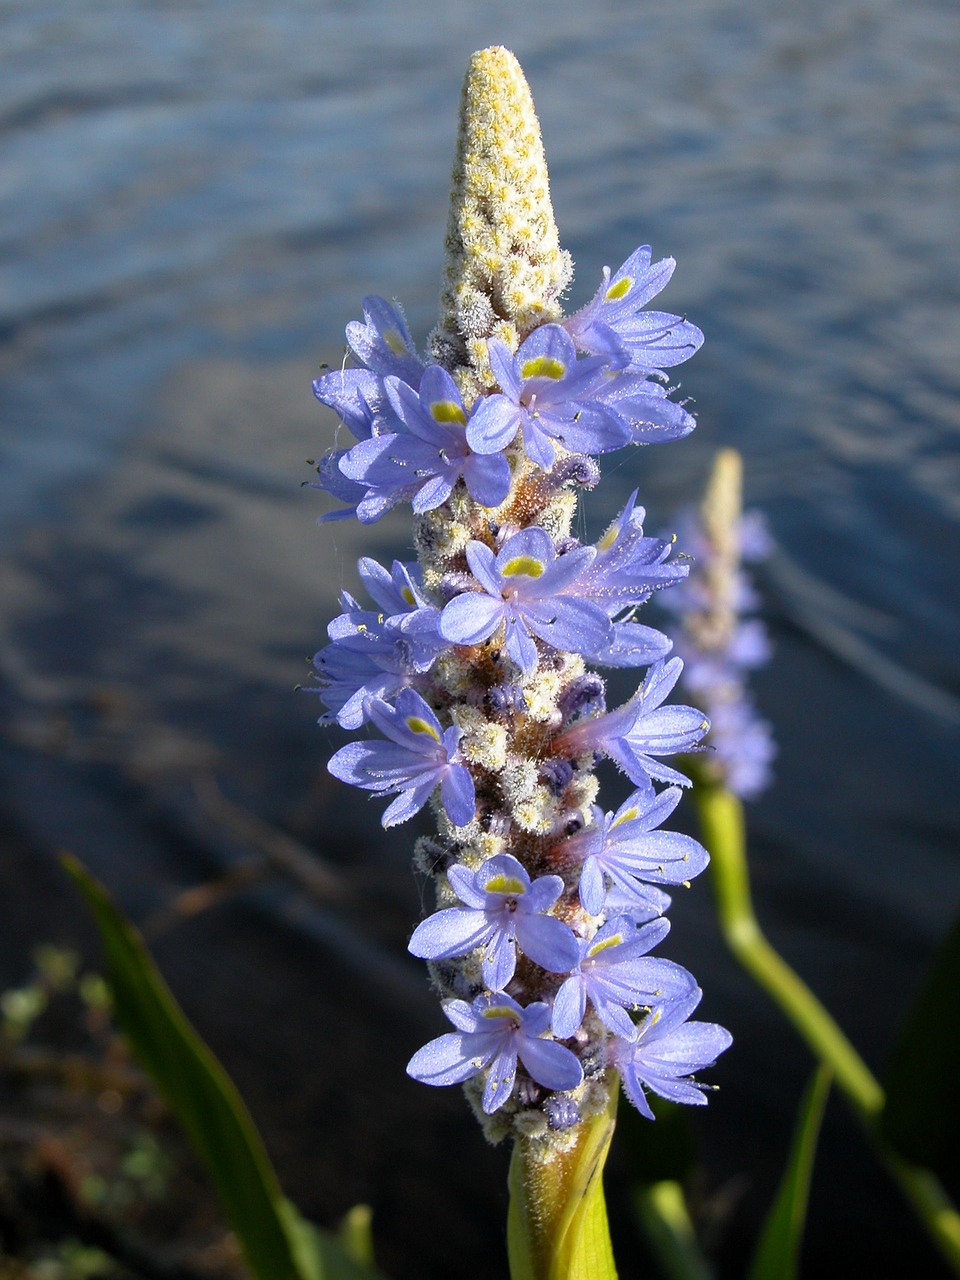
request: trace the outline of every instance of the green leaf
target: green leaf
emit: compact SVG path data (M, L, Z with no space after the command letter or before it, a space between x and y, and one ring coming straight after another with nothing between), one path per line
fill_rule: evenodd
M936 1172L955 1195L960 1189L960 1095L951 1085L957 1074L957 1044L960 1039L960 920L958 916L940 948L911 1009L891 1057L885 1079L886 1103L881 1119L881 1131L888 1142L903 1156Z
M338 1240L344 1252L355 1262L367 1266L373 1266L374 1256L372 1234L372 1208L365 1204L358 1204L349 1210L341 1222L338 1231Z
M184 1015L151 958L139 934L120 913L105 890L73 856L64 856L63 866L85 898L97 924L105 954L106 977L113 997L115 1016L139 1060L174 1113L208 1171L224 1211L238 1239L251 1272L259 1280L375 1280L376 1273L353 1262L333 1239L302 1219L284 1197L263 1143L234 1084Z
M508 1248L511 1280L617 1280L601 1178L613 1134L618 1096L618 1079L612 1078L610 1102L603 1113L581 1123L577 1140L571 1149L544 1161L537 1141L519 1137L515 1142L509 1173Z
M821 1065L815 1073L801 1101L787 1165L777 1195L766 1220L749 1273L749 1280L793 1280L797 1273L800 1247L805 1223L812 1171L822 1119L832 1079L829 1069Z
M700 1249L688 1211L683 1189L680 1183L670 1178L659 1181L642 1184L634 1189L633 1197L635 1208L644 1232L665 1276L672 1280L712 1280L713 1271Z
M338 1239L301 1217L289 1200L283 1203L283 1215L291 1240L300 1275L306 1280L382 1280L382 1274L372 1266L372 1244L369 1239L369 1220L367 1226L367 1242L369 1246L369 1264L354 1251L356 1238L347 1238L342 1224ZM345 1223L359 1210L369 1212L367 1206L360 1205L349 1211Z

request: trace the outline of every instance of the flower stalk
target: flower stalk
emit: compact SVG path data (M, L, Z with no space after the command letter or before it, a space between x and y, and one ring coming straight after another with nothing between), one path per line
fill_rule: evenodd
M695 798L704 844L711 854L710 875L714 888L719 925L725 941L738 962L779 1007L819 1061L829 1067L837 1084L875 1149L943 1257L956 1274L960 1275L960 1215L934 1174L900 1157L882 1138L879 1123L884 1104L884 1091L850 1041L816 996L766 939L754 914L747 861L743 805L738 797L706 776L698 760L691 761Z
M509 1175L508 1250L511 1280L616 1280L617 1273L614 1261L602 1185L602 1175L614 1131L618 1094L612 1089L607 1109L581 1126L575 1144L550 1158L541 1144L520 1138L514 1144Z
M460 1083L490 1141L514 1140L511 1258L515 1277L613 1276L601 1182L618 1087L652 1121L647 1091L690 1105L705 1105L707 1087L696 1078L731 1042L724 1028L691 1019L703 994L686 968L652 953L669 931L667 888L686 884L707 862L693 838L663 828L689 779L662 758L695 750L710 725L700 710L668 703L682 667L667 637L635 619L648 597L685 579L689 565L673 557L673 540L645 536L636 492L598 542L582 544L573 534L579 491L599 482L598 456L628 447L676 441L696 426L664 373L698 350L703 335L684 318L646 309L671 276L675 264L640 247L613 273L605 267L599 290L586 306L566 317L559 302L573 266L558 244L538 123L526 83L514 55L497 47L473 55L464 88L439 323L422 360L399 308L377 297L363 299L364 320L347 326L347 343L356 364L318 378L313 390L358 441L321 462L316 485L347 505L326 517L373 522L401 501L413 506L417 563L360 561L359 574L375 608L346 594L314 663L324 722L378 733L338 749L328 767L338 779L390 799L381 821L390 828L430 806L437 832L416 842L415 866L435 883L436 909L414 932L408 948L425 961L451 1027L411 1057L407 1074L435 1087ZM594 667L647 669L636 696L608 713L603 679ZM613 760L634 788L622 805L606 813L597 803L599 758Z

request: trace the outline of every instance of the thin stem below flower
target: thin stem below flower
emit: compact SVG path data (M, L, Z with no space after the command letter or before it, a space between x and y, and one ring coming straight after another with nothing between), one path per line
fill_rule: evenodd
M885 1101L883 1089L850 1041L810 989L769 943L759 926L753 908L746 852L745 826L742 804L735 795L706 778L693 760L694 794L704 842L711 856L710 870L715 892L719 924L726 943L740 964L776 1003L819 1061L831 1067L837 1087L844 1094L880 1157L953 1271L960 1276L960 1215L934 1174L900 1157L881 1137L878 1125Z
M601 1178L614 1131L619 1082L612 1078L608 1108L578 1126L575 1143L568 1151L547 1150L541 1142L520 1137L515 1140L509 1176L508 1248L511 1280L617 1280Z

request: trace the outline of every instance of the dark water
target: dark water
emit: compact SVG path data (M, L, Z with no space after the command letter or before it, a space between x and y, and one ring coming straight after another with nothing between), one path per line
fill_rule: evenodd
M816 1L780 14L759 3L484 5L282 4L0 4L0 524L8 546L0 570L4 807L20 836L7 873L18 898L3 951L4 974L19 976L27 942L78 927L48 859L64 843L83 853L139 917L263 841L257 818L333 862L344 896L319 905L281 886L228 903L160 939L160 957L262 1117L291 1192L328 1221L358 1198L373 1200L394 1275L414 1224L427 1237L423 1275L482 1275L501 1268L502 1162L473 1132L454 1091L426 1096L401 1077L407 1054L439 1025L402 945L420 904L406 867L410 840L384 837L372 808L333 789L322 768L335 737L315 732L312 706L289 697L361 550L394 555L408 538L400 516L370 531L317 529L302 462L330 445L334 426L312 403L308 384L369 291L400 298L419 337L433 323L459 82L472 49L505 42L521 57L541 116L560 231L578 264L575 304L641 240L680 263L664 303L700 323L708 342L682 378L701 420L688 442L607 463L608 480L587 508L593 530L635 484L657 525L696 491L719 444L744 451L749 500L766 511L781 551L761 576L778 653L757 691L781 743L777 785L751 813L759 908L775 939L844 1018L873 1066L880 1066L928 956L960 900L957 752L960 745L960 391L957 218L960 201L960 16L953 3ZM717 1075L724 1088L700 1126L713 1184L739 1202L725 1231L727 1257L762 1206L809 1062L720 952L703 886L676 913L672 954L698 972L708 1014L733 1027L738 1045ZM828 1123L808 1267L822 1277L841 1254L867 1275L901 1276L913 1248L929 1258L837 1106ZM193 784L211 776L247 817L230 825Z

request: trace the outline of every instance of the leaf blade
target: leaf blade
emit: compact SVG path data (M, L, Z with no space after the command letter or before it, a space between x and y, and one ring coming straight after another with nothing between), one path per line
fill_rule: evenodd
M72 854L63 856L62 865L86 901L98 928L105 957L106 978L113 996L115 1016L139 1060L180 1123L209 1174L227 1218L238 1239L251 1272L260 1280L376 1280L377 1273L352 1261L332 1237L307 1223L283 1196L279 1181L256 1127L235 1085L186 1017L155 964L138 932L125 918L102 886Z
M792 1280L796 1277L799 1254L805 1221L816 1149L824 1111L832 1080L832 1073L822 1064L814 1074L801 1100L786 1168L776 1197L767 1218L756 1249L748 1276L749 1280Z

